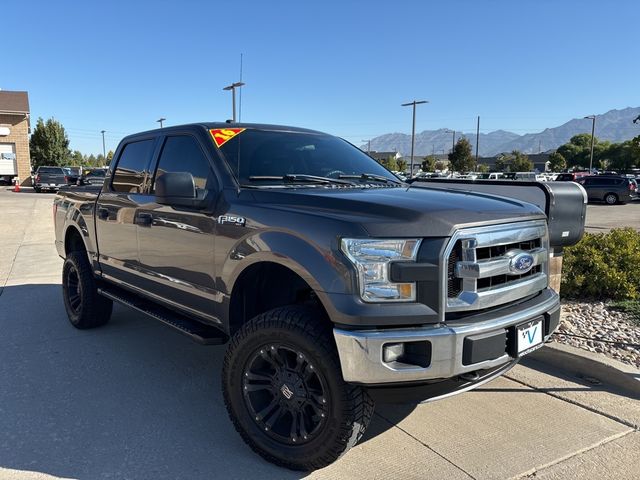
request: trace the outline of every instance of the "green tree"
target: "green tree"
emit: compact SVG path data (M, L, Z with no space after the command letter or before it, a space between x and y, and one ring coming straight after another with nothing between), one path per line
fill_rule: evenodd
M435 170L442 171L444 171L445 170L447 166L445 162L441 160L439 160L435 162Z
M497 157L495 164L495 170L499 172L503 172L506 170L507 166L507 162L508 154L502 154Z
M552 152L549 157L549 167L552 172L559 172L565 170L567 167L567 163L565 159L561 154L557 152Z
M84 165L84 157L82 153L78 150L74 150L69 159L69 160L68 164L74 166L79 166Z
M485 164L479 164L477 167L477 171L480 173L487 173L491 170L490 169L489 165Z
M110 164L113 158L114 154L115 153L111 150L109 150L106 156L107 164Z
M31 136L29 144L34 168L44 165L64 165L68 163L71 155L69 148L69 140L65 130L61 123L52 118L49 119L45 122L42 118L38 118L35 128Z
M640 136L638 136L633 139L625 142L610 145L606 151L602 156L602 160L600 160L601 168L612 169L621 172L625 172L630 170L635 167L640 165Z
M401 172L403 172L407 169L408 165L408 162L402 158L401 158L397 160L397 170Z
M529 159L527 155L519 151L515 150L511 152L512 161L509 166L511 172L528 172L533 170L533 163Z
M471 150L471 144L466 138L462 137L456 143L454 149L448 156L451 170L459 172L463 172L475 170L475 159L472 155Z
M430 156L425 157L421 164L421 168L423 172L434 172L436 168L437 159L438 158L433 155L428 155Z
M396 159L393 155L388 157L379 161L379 163L389 170L393 171L397 171L398 167Z

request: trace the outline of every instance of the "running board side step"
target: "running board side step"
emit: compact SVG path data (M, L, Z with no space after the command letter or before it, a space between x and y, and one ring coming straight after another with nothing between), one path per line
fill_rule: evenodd
M188 336L197 343L205 345L220 345L228 342L228 336L223 332L217 328L197 321L166 308L146 299L131 293L121 288L109 285L108 287L103 286L98 288L98 293L103 296L126 306L130 307L159 321Z

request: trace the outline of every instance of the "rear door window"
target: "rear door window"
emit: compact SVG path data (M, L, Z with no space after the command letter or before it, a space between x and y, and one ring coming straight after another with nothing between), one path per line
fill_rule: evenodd
M149 139L130 143L125 146L117 163L112 180L112 189L117 192L128 193L142 193L144 186L144 179L145 171L150 161L153 151L154 139Z

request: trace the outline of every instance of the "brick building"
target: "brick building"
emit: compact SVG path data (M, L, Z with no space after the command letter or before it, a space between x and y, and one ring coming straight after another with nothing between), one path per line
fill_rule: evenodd
M31 181L31 166L29 146L30 120L28 92L16 91L0 91L0 180L18 177L21 185L29 185Z

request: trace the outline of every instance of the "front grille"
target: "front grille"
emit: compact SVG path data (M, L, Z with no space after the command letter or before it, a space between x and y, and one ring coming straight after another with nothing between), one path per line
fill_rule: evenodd
M514 249L518 249L526 251L541 247L541 238L537 238L531 240L503 245L499 245L477 248L476 249L476 254L477 260L488 259L503 256L508 251Z
M533 276L541 272L541 265L536 265L528 272L521 275L500 275L484 278L478 279L477 284L477 290L481 291L502 285L504 285L510 282L516 282L524 278L528 277Z
M446 298L448 311L480 310L514 301L532 294L547 287L548 235L545 220L540 220L459 230L452 239L453 244L447 251L447 287Z
M459 242L457 242L448 258L447 281L447 291L449 296L457 296L461 292L462 286L462 279L455 277L455 268L456 264L460 259L460 247Z

